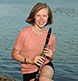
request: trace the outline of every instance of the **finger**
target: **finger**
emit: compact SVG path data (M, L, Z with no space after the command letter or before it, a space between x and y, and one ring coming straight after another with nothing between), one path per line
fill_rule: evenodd
M44 53L44 55L48 57L50 55L48 53Z
M44 51L44 55L49 55L49 52L48 51Z
M46 48L44 49L47 51L50 49Z
M44 61L41 57L41 59L38 59L36 62L37 65L40 66L44 64L45 60Z
M43 60L43 62L39 60L38 63L42 65L44 62Z
M40 59L45 60L45 59L42 55Z
M44 53L49 53L49 51L44 51Z
M45 60L41 58L42 59L37 60L40 62L44 63Z
M41 62L37 61L36 64L36 65L40 66L43 65Z
M45 48L44 52L49 52L49 49Z

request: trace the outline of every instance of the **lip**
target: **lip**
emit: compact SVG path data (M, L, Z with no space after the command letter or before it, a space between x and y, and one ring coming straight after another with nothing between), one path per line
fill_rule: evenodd
M43 21L38 21L39 25L42 25L46 22Z

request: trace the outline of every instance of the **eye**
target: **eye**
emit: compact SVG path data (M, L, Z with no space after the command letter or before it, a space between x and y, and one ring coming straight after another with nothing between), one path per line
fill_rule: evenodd
M37 15L37 17L40 17L40 15Z
M46 17L46 15L42 15L45 17Z
M43 15L43 17L48 17L48 15Z

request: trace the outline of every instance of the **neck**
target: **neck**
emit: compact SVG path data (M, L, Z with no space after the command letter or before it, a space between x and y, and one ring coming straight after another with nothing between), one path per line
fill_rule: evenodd
M43 32L44 32L45 28L46 27L41 28L34 26L32 26L32 30L37 33L40 34Z

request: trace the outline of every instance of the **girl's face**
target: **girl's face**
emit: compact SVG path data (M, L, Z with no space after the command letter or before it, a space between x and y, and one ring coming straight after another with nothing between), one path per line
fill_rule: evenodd
M48 8L44 8L40 10L36 13L36 14L34 18L35 20L35 27L39 27L40 29L44 28L44 27L46 24L48 20Z

